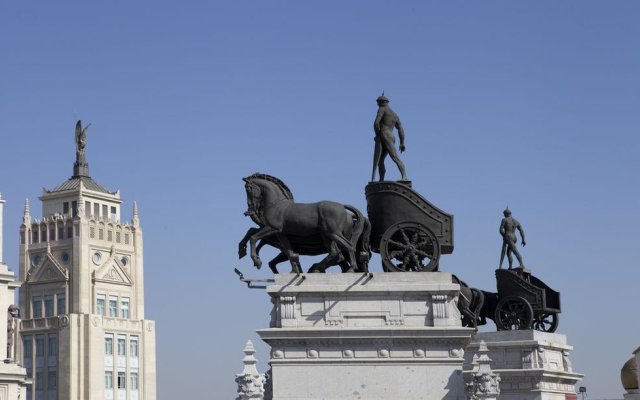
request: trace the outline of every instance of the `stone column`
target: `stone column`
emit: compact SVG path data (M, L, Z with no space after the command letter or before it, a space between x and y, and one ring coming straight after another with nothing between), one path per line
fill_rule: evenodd
M265 392L264 387L266 380L265 375L258 372L256 365L257 361L254 355L255 354L255 350L251 341L248 340L244 349L245 356L243 359L244 368L241 374L236 374L235 382L238 384L238 396L235 400L260 400L264 399Z

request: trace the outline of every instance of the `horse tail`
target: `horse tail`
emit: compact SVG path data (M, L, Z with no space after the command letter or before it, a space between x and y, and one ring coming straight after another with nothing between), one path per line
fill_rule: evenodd
M349 205L344 205L345 208L356 216L356 221L353 232L351 236L351 244L357 250L356 259L358 264L359 272L368 272L368 263L371 255L369 245L371 230L371 225L369 220L356 208Z

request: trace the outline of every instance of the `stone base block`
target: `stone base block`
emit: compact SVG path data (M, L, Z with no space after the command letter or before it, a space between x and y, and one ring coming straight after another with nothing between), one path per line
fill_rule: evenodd
M575 385L584 375L573 372L569 354L573 348L567 344L565 335L528 330L485 332L477 333L467 349L465 356L465 376L471 370L473 357L478 348L480 341L484 340L489 350L492 371L501 375L499 400L566 400L577 399Z
M366 399L370 400L403 399L465 399L462 371L464 349L470 340L474 330L461 327L460 316L455 303L459 288L448 273L381 274L317 274L276 276L276 283L267 289L274 304L270 328L257 331L261 338L271 346L271 384L274 400L310 399Z

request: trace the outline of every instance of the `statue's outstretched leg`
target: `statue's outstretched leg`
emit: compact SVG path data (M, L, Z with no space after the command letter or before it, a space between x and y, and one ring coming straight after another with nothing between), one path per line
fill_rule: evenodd
M373 162L373 167L371 181L375 181L375 177L376 169L379 165L381 158L382 146L379 138L376 138L375 141L374 153Z
M507 248L507 244L504 240L502 246L500 260L499 269L503 268L502 267L503 262L506 252Z

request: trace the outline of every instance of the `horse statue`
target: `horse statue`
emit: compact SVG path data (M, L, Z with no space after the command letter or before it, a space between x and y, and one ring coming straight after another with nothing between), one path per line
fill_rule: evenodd
M465 282L459 279L456 275L452 275L452 283L460 284L460 291L457 306L462 318L462 326L467 327L472 327L477 329L477 326L486 324L486 315L482 313L485 303L485 296L483 291L478 289L469 287Z
M247 253L247 241L250 245L251 258L255 267L260 268L262 263L258 253L260 247L268 244L282 251L268 265L277 274L276 264L288 259L294 273L303 273L297 255L313 255L328 254L325 258L311 266L308 272L324 272L331 266L340 265L344 272L368 272L370 224L367 218L355 207L330 201L323 201L315 203L295 203L291 191L281 180L269 175L257 173L243 179L247 195L248 210L245 212L259 227L250 228L239 244L239 257L243 258Z

